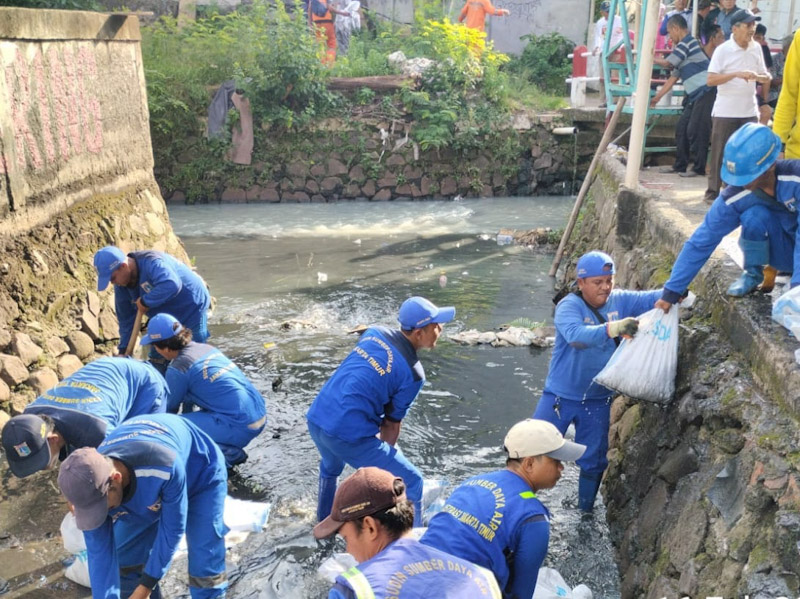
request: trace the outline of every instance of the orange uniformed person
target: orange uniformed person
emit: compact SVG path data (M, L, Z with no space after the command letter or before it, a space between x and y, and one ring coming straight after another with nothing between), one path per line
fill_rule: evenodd
M511 13L506 9L498 9L493 6L490 0L467 0L459 15L458 21L463 23L466 18L465 26L481 31L485 31L485 18L487 14L498 16L507 16Z
M326 55L322 62L328 66L332 66L335 60L337 47L332 13L350 17L349 13L340 11L330 6L327 0L312 0L308 3L312 5L317 2L323 5L327 9L324 15L318 15L313 8L309 11L316 38L326 44Z

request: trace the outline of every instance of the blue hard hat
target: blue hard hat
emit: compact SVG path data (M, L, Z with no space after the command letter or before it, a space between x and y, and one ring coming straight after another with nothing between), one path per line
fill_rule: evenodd
M723 181L730 185L742 186L750 183L768 170L777 159L782 147L781 139L767 126L754 123L746 123L732 134L725 146L722 165L720 173Z

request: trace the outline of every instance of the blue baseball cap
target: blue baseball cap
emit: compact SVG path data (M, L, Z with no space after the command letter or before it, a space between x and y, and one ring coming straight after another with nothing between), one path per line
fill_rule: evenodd
M178 320L172 315L165 313L160 313L150 319L147 324L147 334L140 340L140 345L147 345L158 341L162 341L173 337L184 328Z
M125 253L116 246L106 246L96 252L94 256L94 266L98 274L98 291L103 291L108 286L112 273L123 264L127 258Z
M615 267L613 259L607 254L600 251L595 250L587 253L580 257L577 263L576 270L576 274L577 278L585 278L611 275L615 274Z
M50 461L51 456L49 445L47 441L47 426L41 418L34 414L23 414L13 417L7 422L2 431L2 445L10 468L13 474L21 479L46 468Z
M419 296L414 296L404 301L399 311L398 320L403 330L410 330L422 328L431 323L444 323L452 321L455 315L455 307L452 306L439 308L427 299Z

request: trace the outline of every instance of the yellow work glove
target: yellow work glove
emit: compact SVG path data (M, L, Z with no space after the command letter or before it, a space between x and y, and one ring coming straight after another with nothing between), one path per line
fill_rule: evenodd
M635 335L638 330L638 322L633 316L619 320L610 321L606 323L606 330L609 337L614 338L622 335L631 337Z

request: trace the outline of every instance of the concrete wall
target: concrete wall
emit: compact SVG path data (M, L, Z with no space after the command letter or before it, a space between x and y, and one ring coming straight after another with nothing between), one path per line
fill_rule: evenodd
M138 22L135 17L66 11L0 8L0 180L0 232L9 232L24 215L30 226L90 195L151 182L153 164Z
M94 358L110 353L119 338L112 291L96 293L96 275L91 263L94 252L104 245L116 244L126 251L151 247L185 259L185 252L170 227L167 212L154 178L147 106L137 18L78 12L0 8L0 287L0 427L10 415L20 413L29 401Z
M505 53L519 54L528 42L518 38L530 34L541 35L553 32L558 32L577 44L585 43L587 28L589 24L592 3L585 0L497 0L493 3L498 7L508 9L511 13L509 17L487 17L487 36L493 41L497 49Z
M800 460L797 421L800 411L800 372L792 356L798 341L770 319L771 297L758 293L738 302L724 295L728 284L742 272L722 251L717 249L691 285L699 298L693 310L682 310L675 398L665 406L618 397L611 406L609 467L603 487L608 522L617 557L623 599L667 597L798 597L800 591ZM624 166L615 158L605 155L590 191L591 200L571 241L573 258L591 248L602 248L617 258L617 284L624 288L658 289L668 276L677 255L695 226L686 216L687 204L678 207L660 197L657 191L623 189Z

